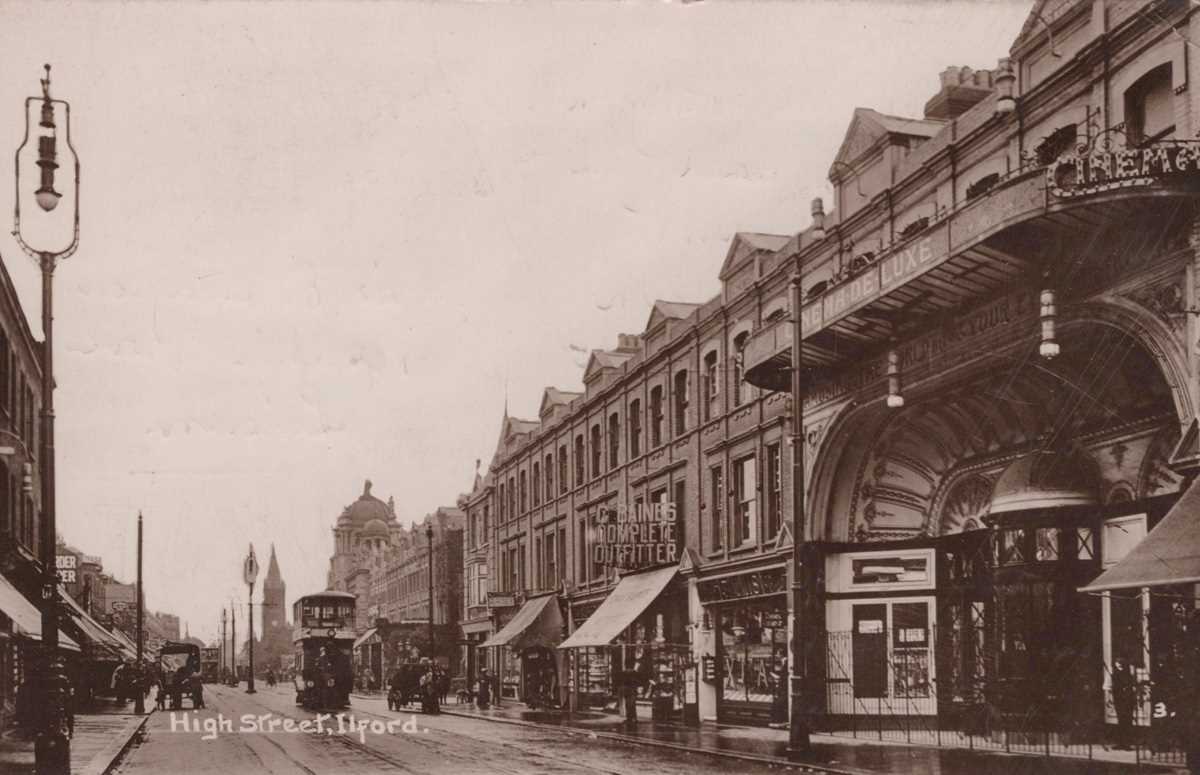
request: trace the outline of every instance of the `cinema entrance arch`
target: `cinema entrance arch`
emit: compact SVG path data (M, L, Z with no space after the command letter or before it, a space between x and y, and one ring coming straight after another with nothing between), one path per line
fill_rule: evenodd
M1081 728L1103 724L1112 655L1139 650L1147 672L1154 657L1147 622L1118 613L1103 598L1078 593L1125 545L1115 536L1146 531L1178 497L1180 480L1168 464L1180 434L1178 381L1158 348L1108 321L1078 319L1063 330L1061 355L1049 360L1038 355L1038 341L1027 340L980 355L975 361L922 381L908 392L904 407L889 409L879 400L849 412L831 433L815 474L814 518L825 553L826 723L837 727L868 716L979 730L1011 724Z

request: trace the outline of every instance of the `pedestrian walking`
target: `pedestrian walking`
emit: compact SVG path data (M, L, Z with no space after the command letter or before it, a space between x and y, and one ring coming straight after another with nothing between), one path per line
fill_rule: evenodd
M1119 656L1115 658L1112 670L1111 686L1112 700L1117 720L1116 750L1133 750L1133 717L1136 704L1136 683L1131 668L1124 657Z
M476 704L479 709L486 709L490 706L491 698L491 678L487 668L481 668L476 691Z

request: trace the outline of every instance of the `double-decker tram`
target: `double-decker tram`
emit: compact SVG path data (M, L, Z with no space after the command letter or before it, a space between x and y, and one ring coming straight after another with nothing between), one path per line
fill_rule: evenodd
M202 681L206 683L216 683L218 680L220 654L220 650L215 647L205 647L201 649L201 656L200 660Z
M293 614L295 623L294 638L296 703L312 710L338 709L348 707L353 678L352 661L352 647L355 640L354 624L356 599L354 595L339 591L327 590L323 592L302 597L295 601Z

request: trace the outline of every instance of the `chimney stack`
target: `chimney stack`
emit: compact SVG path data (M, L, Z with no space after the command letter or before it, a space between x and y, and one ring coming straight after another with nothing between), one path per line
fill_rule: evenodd
M966 66L949 66L939 74L940 90L926 103L924 111L926 119L954 119L988 96L993 91L993 73L987 70L975 70Z

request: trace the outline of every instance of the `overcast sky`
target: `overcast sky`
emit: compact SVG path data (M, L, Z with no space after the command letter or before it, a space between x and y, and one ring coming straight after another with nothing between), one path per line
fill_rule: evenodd
M579 388L586 349L613 347L618 332L641 332L654 298L702 302L718 292L717 272L736 230L789 233L807 225L809 199L831 192L825 176L855 105L918 117L946 65L992 66L1008 51L1030 3L708 2L689 3L0 3L0 182L12 179L12 152L21 140L23 97L36 94L43 61L54 64L54 95L71 101L84 185L81 248L55 275L59 529L78 549L102 556L106 570L133 580L137 511L146 513L146 603L186 618L193 634L214 637L222 605L246 598L239 565L251 541L264 561L273 540L288 586L288 599L324 588L334 520L370 477L407 524L469 489L477 457L486 463L494 447L507 391L512 415L535 418L543 386ZM34 329L40 331L39 276L4 229L0 248ZM0 214L11 208L12 184L0 186Z

